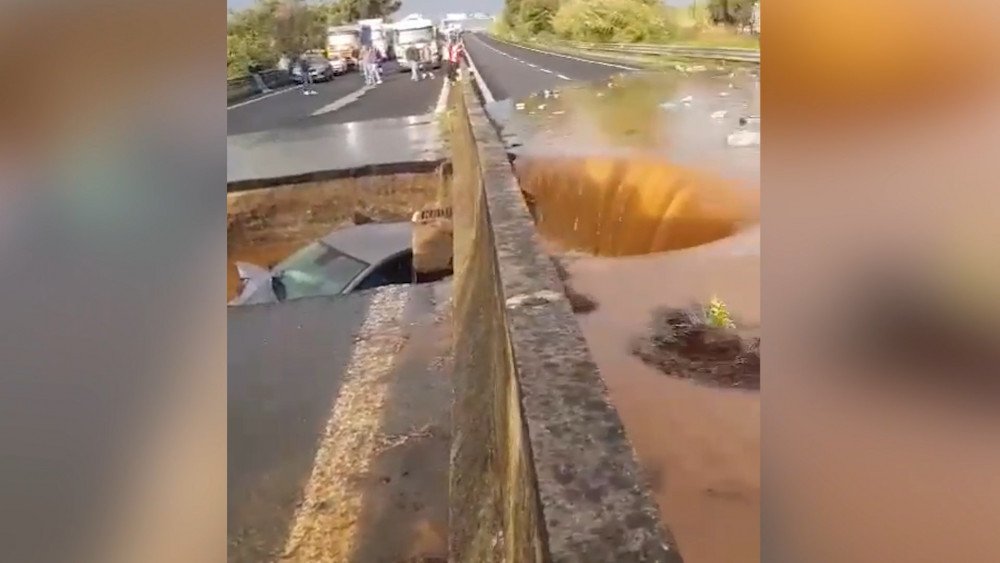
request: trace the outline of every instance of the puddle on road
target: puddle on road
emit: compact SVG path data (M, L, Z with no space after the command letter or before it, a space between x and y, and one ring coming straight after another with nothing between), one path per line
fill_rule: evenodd
M730 147L728 136L742 129L740 118L759 115L759 85L753 73L726 69L689 74L667 73L620 77L608 83L572 88L490 108L515 158L515 168L543 239L568 276L567 285L597 305L577 318L656 495L663 516L688 563L748 563L760 561L760 402L758 393L708 387L662 374L631 354L631 339L646 333L652 311L663 306L683 308L719 296L742 327L759 326L760 292L759 229L759 146Z
M231 193L227 194L227 301L238 296L240 283L235 263L240 261L270 268L304 246L328 234L335 229L367 220L378 222L410 221L414 212L430 206L441 199L447 178L437 173L402 173L390 175L369 176L285 185Z

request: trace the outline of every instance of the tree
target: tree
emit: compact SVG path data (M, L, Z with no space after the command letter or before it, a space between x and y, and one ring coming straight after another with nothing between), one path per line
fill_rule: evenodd
M709 8L712 19L715 23L719 24L734 25L742 27L747 27L752 23L754 7L758 0L709 0Z

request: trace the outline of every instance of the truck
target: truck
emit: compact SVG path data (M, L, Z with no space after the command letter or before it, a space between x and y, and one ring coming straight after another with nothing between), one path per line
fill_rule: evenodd
M393 58L395 49L392 40L389 28L383 18L373 18L369 19L362 19L357 22L357 29L368 28L370 32L371 45L378 51L380 59L385 60Z
M410 69L411 64L405 55L406 51L412 46L421 51L421 62L430 65L434 68L440 68L442 63L442 51L439 34L432 20L417 16L411 16L397 22L393 27L394 43L397 54L397 60L401 71L406 71ZM429 60L424 54L424 48L430 46L430 55Z
M442 19L441 26L443 33L447 35L460 34L464 31L465 23L469 18L467 14L463 13L449 13Z
M357 68L361 45L360 38L360 32L357 26L349 25L342 26L332 26L327 28L327 44L326 55L328 59L333 60L339 59L343 61L348 69Z

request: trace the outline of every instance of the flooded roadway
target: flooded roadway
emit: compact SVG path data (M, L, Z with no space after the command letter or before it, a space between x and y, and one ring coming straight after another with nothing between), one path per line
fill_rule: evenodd
M711 67L701 71L618 76L608 82L539 93L525 100L497 102L489 108L514 156L519 179L544 239L569 274L568 284L597 303L595 310L577 318L652 485L665 520L676 537L685 560L691 563L736 563L760 561L760 402L758 393L702 386L663 374L630 354L630 340L644 333L652 311L660 306L685 307L720 296L741 326L757 327L760 317L759 204L759 121L750 118L742 128L740 119L760 115L759 84L756 70Z

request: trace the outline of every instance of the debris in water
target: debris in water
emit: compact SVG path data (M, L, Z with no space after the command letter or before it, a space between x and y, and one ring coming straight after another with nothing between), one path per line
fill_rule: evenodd
M602 92L597 92L596 95L598 97L603 97L604 95L604 93Z
M693 96L689 95L680 100L680 103L687 104L691 104L693 100Z
M517 103L514 107L518 110L524 110L526 106L525 103Z
M714 111L711 115L712 120L713 119L719 120L724 119L728 112L725 110L720 110L715 112Z
M721 97L728 97L730 93L723 91L718 94Z
M560 110L552 112L552 115L561 115L565 113L565 111L563 110Z
M730 82L728 85L729 88L731 89L735 89L735 88L734 84Z
M703 311L692 311L680 309L667 308L655 311L648 334L633 341L632 352L645 363L671 376L690 380L697 383L723 387L759 390L760 376L759 337L745 334L734 325L714 326L708 322Z
M741 117L739 122L741 126L746 126L751 123L756 124L760 124L760 116L749 116Z
M541 104L536 108L539 110L544 110L546 108L546 104Z
M744 130L740 130L730 134L727 138L727 144L731 147L752 147L760 145L760 132Z
M672 102L667 102L660 104L660 107L667 110L671 110L677 107L677 104Z

